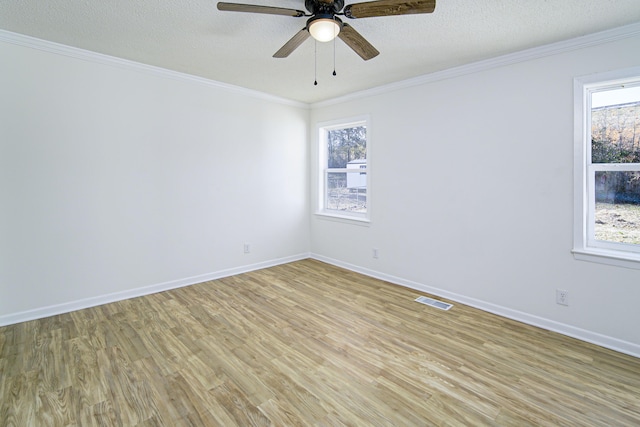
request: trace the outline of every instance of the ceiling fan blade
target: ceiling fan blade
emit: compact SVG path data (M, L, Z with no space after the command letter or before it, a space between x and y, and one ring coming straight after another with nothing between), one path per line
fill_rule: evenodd
M220 2L216 4L219 11L224 11L245 12L256 13L279 15L298 17L304 16L305 12L299 10L284 8L266 6L232 3Z
M349 18L364 18L382 16L387 16L413 14L431 13L435 10L436 0L378 0L370 2L358 3L349 5L344 8L344 15Z
M366 61L373 58L379 54L379 51L374 47L361 35L352 27L345 22L338 36L342 40L362 58Z
M310 36L309 32L308 32L306 27L297 33L276 52L273 56L275 58L286 58Z

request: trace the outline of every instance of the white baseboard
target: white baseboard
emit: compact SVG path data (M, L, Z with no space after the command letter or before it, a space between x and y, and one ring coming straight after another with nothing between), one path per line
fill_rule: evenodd
M304 253L296 255L252 264L167 282L69 302L0 316L0 326L4 326L70 312L73 311L178 288L292 262L308 258L314 259L372 277L467 305L507 318L555 332L626 354L636 357L640 357L640 345L579 328L519 311L416 282L408 280L313 253Z
M622 353L636 357L640 357L640 345L579 328L523 312L444 290L372 270L313 253L309 257L317 260L385 281L468 305L497 315L561 334L587 342Z
M4 326L47 317L114 302L178 288L248 272L309 258L308 252L296 255L238 267L218 271L205 274L128 290L68 302L0 316L0 326Z

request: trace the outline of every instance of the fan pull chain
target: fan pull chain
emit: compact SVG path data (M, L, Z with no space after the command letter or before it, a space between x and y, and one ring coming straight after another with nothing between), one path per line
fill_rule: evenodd
M317 82L317 42L318 41L314 40L314 84L316 87L318 83Z
M337 35L335 27L334 28L333 48L333 68L334 68L333 72L333 76L335 76L337 75L336 70L336 41Z

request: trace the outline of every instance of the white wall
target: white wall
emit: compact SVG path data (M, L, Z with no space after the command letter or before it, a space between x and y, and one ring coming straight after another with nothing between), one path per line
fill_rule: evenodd
M258 96L192 79L101 59L80 59L0 41L0 286L0 325L193 282L306 256L309 248L308 175L308 107ZM243 243L251 243L251 254L243 254Z
M310 124L366 114L371 116L370 196L371 225L367 227L341 223L312 216L312 252L317 258L428 291L640 356L640 271L574 260L572 255L573 201L573 77L640 65L640 35L629 38L508 65L490 67L476 72L407 87L335 103L314 106ZM555 304L555 288L569 290L570 307ZM312 178L316 179L317 132L312 132ZM372 259L373 248L379 248L379 259ZM311 201L317 200L314 183Z
M621 350L640 356L640 271L573 260L571 253L573 218L573 110L572 81L575 76L639 65L640 36L621 40L408 87L312 108L310 122L308 108L163 73L65 56L0 41L0 325L198 281L306 256L310 247L315 257ZM320 219L310 213L311 200L318 200L313 181L317 176L314 123L367 114L371 115L371 225L367 227ZM569 290L570 307L555 305L555 288ZM251 243L252 253L243 255L243 243ZM309 126L312 130L311 152L307 148ZM372 259L372 247L379 248L379 259Z

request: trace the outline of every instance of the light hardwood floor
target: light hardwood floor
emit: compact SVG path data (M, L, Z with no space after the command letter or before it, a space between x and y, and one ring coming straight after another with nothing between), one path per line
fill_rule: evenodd
M157 426L321 426L534 425L539 426L640 425L640 359L618 353L458 304L447 312L414 302L417 292L311 260L303 261L57 316L0 328L0 425L5 426Z

